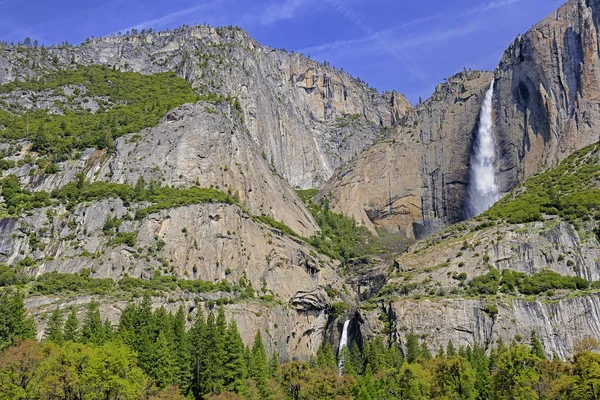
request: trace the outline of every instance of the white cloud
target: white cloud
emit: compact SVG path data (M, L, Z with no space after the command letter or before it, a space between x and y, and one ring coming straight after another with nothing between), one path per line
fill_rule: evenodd
M290 20L295 18L298 10L312 0L284 0L286 1L270 4L260 17L260 23L263 25L270 25L279 21Z

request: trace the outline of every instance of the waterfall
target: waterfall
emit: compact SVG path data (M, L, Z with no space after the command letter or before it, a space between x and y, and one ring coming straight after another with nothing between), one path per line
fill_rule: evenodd
M348 337L348 328L350 321L349 319L344 322L344 323L339 345L338 354L339 361L338 362L339 375L342 376L343 372L343 366L345 361L342 357L342 351L343 347L347 347Z
M499 199L499 191L496 182L496 169L494 164L495 158L495 140L493 130L492 105L494 90L494 82L493 80L485 95L484 101L481 108L478 131L471 160L470 181L468 190L469 198L467 210L467 217L470 218L479 215L485 211Z

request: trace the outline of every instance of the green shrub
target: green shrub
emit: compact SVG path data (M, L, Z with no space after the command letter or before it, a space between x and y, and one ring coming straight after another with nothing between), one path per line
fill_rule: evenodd
M108 246L113 247L121 245L125 245L129 247L135 247L137 236L137 232L119 232L116 236L108 242Z
M329 310L329 316L334 319L344 314L344 313L350 309L350 305L348 303L344 302L333 302L335 303L331 303Z
M63 70L57 70L37 80L20 81L16 80L1 86L0 91L4 93L21 90L41 91L48 90L58 95L66 85L82 85L87 88L86 97L107 97L114 104L110 107L103 107L94 114L86 110L72 110L55 102L55 106L61 108L64 115L55 115L41 109L12 114L0 108L0 126L7 127L0 132L0 137L7 139L26 139L32 142L34 151L51 155L56 162L69 158L74 149L96 148L101 149L110 148L114 145L113 140L128 133L138 132L148 127L156 125L169 110L186 103L199 101L200 97L194 93L190 83L179 77L173 72L145 75L133 72L123 72L96 65L92 65Z
M568 221L573 222L590 217L600 210L600 190L597 186L600 173L600 167L596 154L600 149L600 142L573 153L555 168L527 180L524 185L514 190L489 209L483 216L493 220L505 220L510 223L524 223L543 220L543 214L552 215L557 215Z

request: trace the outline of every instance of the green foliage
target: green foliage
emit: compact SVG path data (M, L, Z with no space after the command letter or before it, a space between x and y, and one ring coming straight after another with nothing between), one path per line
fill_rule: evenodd
M276 229L290 236L299 238L300 236L289 227L283 223L275 220L273 218L263 214L264 215L254 217L254 219L261 222L271 226Z
M330 318L335 319L347 312L350 308L349 304L345 302L334 302L330 304L329 315Z
M115 282L111 279L106 279L90 278L85 272L80 274L59 273L53 270L53 272L45 273L37 277L32 286L32 292L44 295L67 293L86 293L98 295L103 295L108 293L115 289Z
M137 236L137 232L118 232L116 236L108 242L108 246L116 247L114 246L124 245L130 247L135 247Z
M22 296L18 293L13 293L10 291L1 291L0 296L0 351L6 347L12 344L15 338L26 339L33 339L35 336L35 325L33 319L26 316L24 304Z
M305 190L296 190L297 194L304 203L310 203L318 193L318 189L307 189Z
M50 198L47 192L30 192L21 188L18 178L14 175L8 175L8 176L0 180L0 187L4 202L4 206L8 215L19 215L23 213L23 211L48 206L51 204Z
M15 80L0 87L0 92L6 93L20 90L39 91L48 91L56 95L63 94L63 88L68 85L81 85L86 87L85 98L94 98L103 106L94 114L84 109L74 110L72 105L54 104L62 109L63 115L49 114L46 110L18 111L11 110L13 114L0 108L0 126L7 127L0 132L0 137L7 139L29 139L33 144L33 149L43 154L50 154L58 161L69 158L74 149L96 148L103 149L113 147L113 140L128 133L138 132L145 128L156 125L168 110L186 103L199 101L200 97L195 94L190 84L172 72L147 75L131 72L122 72L102 66L92 65L54 71L38 80L19 81ZM109 99L108 103L97 98Z
M325 254L332 258L337 259L345 263L353 259L367 255L375 252L373 236L366 227L358 226L355 220L333 212L329 208L329 202L326 198L321 205L309 200L307 204L321 230L317 235L308 239L309 243L315 247L320 253Z
M62 311L57 307L52 313L49 319L46 327L44 333L44 338L55 343L59 344L63 342L63 335L64 323Z
M544 270L528 276L524 273L517 272L507 269L503 270L502 273L495 269L491 269L486 275L479 276L474 278L468 282L470 293L482 295L496 294L499 290L504 293L519 293L525 295L538 295L553 290L561 289L572 290L584 290L590 288L590 282L580 277L574 276L563 276L555 272L548 270Z
M528 179L522 187L516 189L498 202L487 211L483 216L493 220L500 219L516 224L543 220L543 214L557 215L568 221L573 222L588 218L600 210L600 191L597 187L597 183L600 176L600 165L598 161L598 152L600 148L600 144L595 144L573 153L555 168Z
M101 182L89 183L86 179L84 173L77 174L77 180L55 190L50 194L42 191L32 192L22 189L16 176L10 175L0 181L0 186L7 210L9 214L18 214L32 209L49 206L52 198L67 204L67 208L72 210L77 204L112 198L120 198L126 206L134 202L148 202L153 204L136 212L136 219L142 219L149 214L165 209L210 202L215 203L234 204L235 200L227 194L216 189L195 187L177 189L166 186L160 186L152 182L146 186L143 180L134 187L124 184ZM103 229L105 235L117 231L123 220L113 217L106 220Z

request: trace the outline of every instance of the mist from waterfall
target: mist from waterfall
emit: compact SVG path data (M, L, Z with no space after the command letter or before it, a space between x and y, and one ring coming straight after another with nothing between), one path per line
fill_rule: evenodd
M338 362L339 375L342 376L343 372L343 368L345 360L342 356L342 351L343 347L347 347L348 337L348 328L350 321L349 319L344 322L344 323L339 345L338 354L339 361Z
M495 155L496 153L493 129L492 104L494 91L494 82L493 80L485 95L484 101L481 108L478 131L471 160L470 181L468 190L469 200L466 212L468 218L476 216L484 212L499 199L499 191L496 181Z

